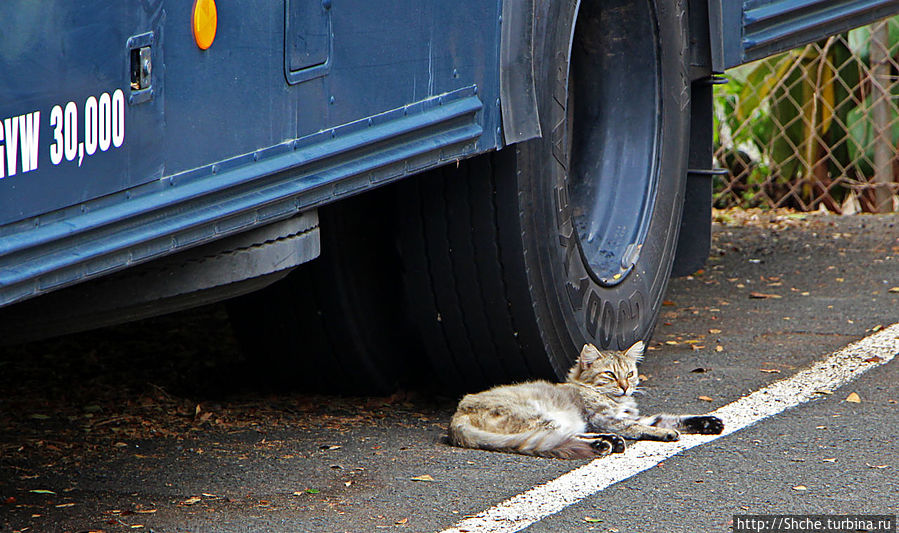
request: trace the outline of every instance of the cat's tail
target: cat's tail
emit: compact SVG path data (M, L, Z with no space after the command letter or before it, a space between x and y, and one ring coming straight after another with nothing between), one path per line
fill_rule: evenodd
M469 415L457 413L451 420L449 434L451 443L457 446L556 458L567 459L593 458L602 455L606 455L608 451L593 447L589 442L577 438L577 436L556 430L546 429L535 430L512 434L501 434L481 429L473 424Z

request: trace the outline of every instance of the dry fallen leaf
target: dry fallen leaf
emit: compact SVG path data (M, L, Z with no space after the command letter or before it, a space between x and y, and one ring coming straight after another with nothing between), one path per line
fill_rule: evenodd
M873 465L869 463L866 462L865 464L870 468L879 469L884 469L889 467L890 466L889 464L879 465Z
M857 393L853 392L849 394L845 400L846 402L855 403L861 403L861 399Z
M416 476L411 478L411 480L415 481L430 482L436 481L435 480L431 475L425 474L424 475Z
M899 293L899 287L892 287L887 291L890 293Z
M58 508L62 508L71 507L77 505L74 503L66 503L62 504L59 504L54 507Z
M700 395L702 396L698 396L698 399L703 401L712 402L714 401L714 399L708 396Z
M593 523L597 523L602 521L602 520L598 518L594 518L589 516L585 516L584 519L585 522Z
M723 346L719 345L717 345L715 349L717 353L718 352L722 352L724 350Z
M181 502L180 501L180 505L193 505L201 501L201 497L195 496Z
M403 525L407 523L408 522L408 518L403 518L398 520L394 523L397 525Z
M884 360L881 357L877 356L873 356L864 360L864 362L873 363L878 363Z
M834 463L838 460L835 458L826 458L821 460L824 462Z
M663 300L662 305L665 306L676 306L675 302L674 302L670 300Z
M781 372L781 371L777 369L763 368L759 370L762 371L760 372L767 373L776 374Z
M764 293L752 291L749 295L750 298L757 299L779 299L783 297L777 294Z
M712 328L707 331L711 334L716 334L721 333L721 330L719 329Z
M806 486L802 485L798 485L791 488L794 490L799 491L804 491L808 490Z

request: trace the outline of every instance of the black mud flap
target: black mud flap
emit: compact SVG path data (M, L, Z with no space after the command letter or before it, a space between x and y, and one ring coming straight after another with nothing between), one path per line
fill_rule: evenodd
M691 120L691 136L689 158L689 166L684 203L677 249L671 275L675 277L690 275L702 268L709 254L711 243L711 233L712 179L717 171L712 168L712 127L712 78L705 78L692 83Z

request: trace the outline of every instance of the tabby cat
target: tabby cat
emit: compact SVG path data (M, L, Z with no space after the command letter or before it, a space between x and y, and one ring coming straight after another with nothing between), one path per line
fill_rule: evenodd
M641 418L632 395L638 390L637 364L644 352L644 344L641 340L624 351L601 351L591 344L584 346L576 363L569 372L565 383L556 384L545 381L536 381L500 386L462 398L450 423L449 436L451 443L457 446L569 459L594 457L624 452L626 440L678 441L680 433L720 434L724 427L722 420L714 416L660 414Z

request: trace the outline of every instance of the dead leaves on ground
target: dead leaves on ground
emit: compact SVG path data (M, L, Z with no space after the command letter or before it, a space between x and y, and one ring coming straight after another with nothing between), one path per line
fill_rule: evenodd
M861 403L861 399L859 395L855 392L851 392L845 399L846 402L853 403Z
M731 208L723 209L713 208L712 212L713 220L721 225L732 227L741 226L777 229L778 230L807 224L820 214L816 212L800 212L787 208L751 208L743 209Z
M781 295L770 293L766 293L751 291L748 296L753 299L781 299L782 297Z

